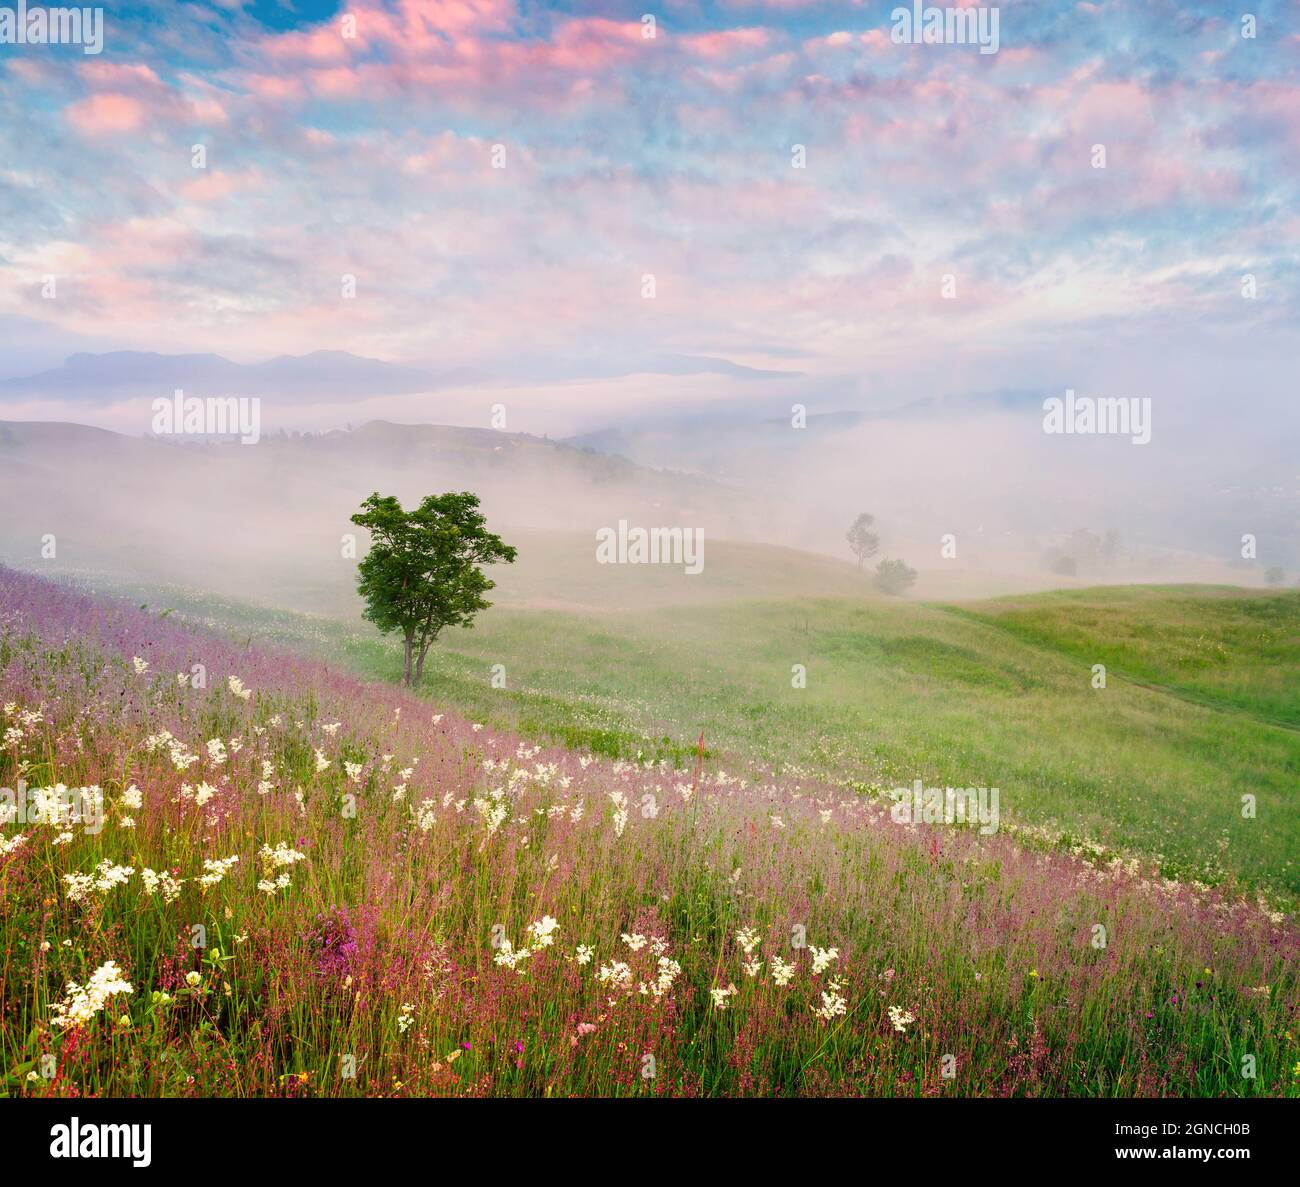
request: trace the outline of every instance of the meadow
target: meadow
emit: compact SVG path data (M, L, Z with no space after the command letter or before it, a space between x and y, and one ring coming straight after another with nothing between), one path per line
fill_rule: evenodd
M960 737L1016 734L1019 697L1061 696L1079 661L1044 662L1041 636L988 672L959 650L945 679L1004 698L1004 716L944 703L940 656L917 639L917 615L977 656L982 633L1010 630L928 607L820 606L801 650L753 635L732 669L678 671L676 703L714 749L693 755L673 724L667 694L615 702L616 632L574 643L564 671L595 686L593 713L613 705L608 746L550 746L533 739L565 712L529 693L524 652L539 640L536 611L492 611L493 629L449 641L438 685L416 694L342 670L392 657L361 634L329 664L154 611L0 568L0 785L45 789L41 819L15 815L0 830L0 891L5 901L0 1046L4 1092L40 1095L1296 1095L1297 927L1232 869L1215 886L1169 876L1158 860L1023 831L901 825L889 818L884 781L829 777L856 745L904 768L933 752L926 781L944 779L940 760ZM791 752L764 774L769 751L743 748L773 727L793 662L836 679L911 699L865 738L846 728L828 745L817 733L836 711L831 693L765 745ZM498 655L511 629L525 632L498 714L535 715L526 735L446 707L459 664L482 670L468 639ZM641 689L721 625L696 605L673 610L673 630L634 675ZM1182 716L1221 712L1119 680L1103 693L1132 699L1130 722L1150 718L1149 747ZM1228 729L1283 764L1290 734L1236 707L1221 714ZM1226 855L1284 887L1287 849L1244 841ZM752 722L736 708L736 683L768 665L775 674ZM673 754L609 755L653 720ZM78 821L58 812L60 784L103 810ZM1237 777L1207 731L1200 769ZM800 635L794 608L778 600L755 609ZM1057 729L1067 771L1072 733L1102 727L1089 717ZM262 633L309 632L301 620L264 615ZM899 761L887 751L936 730L939 736ZM711 720L688 713L717 693ZM318 645L331 646L329 624L314 623ZM865 679L863 654L887 660ZM740 646L732 634L703 655Z
M706 761L757 779L818 779L853 795L876 794L914 783L999 787L1006 826L1068 850L1086 844L1155 861L1165 876L1260 893L1291 911L1300 899L1300 813L1300 593L1215 586L1100 587L944 602L880 598L851 567L787 550L737 548L711 559L705 582L659 574L632 583L623 569L593 586L586 567L551 553L551 597L541 601L532 575L513 585L473 629L444 632L431 656L424 693L498 728L613 758L691 763L702 732ZM400 673L400 649L338 608L313 616L153 588L137 595L213 627L319 655L371 679L394 680ZM1095 664L1106 666L1106 687L1094 687ZM804 667L804 687L792 687L795 664ZM1242 813L1246 795L1255 797L1254 817Z

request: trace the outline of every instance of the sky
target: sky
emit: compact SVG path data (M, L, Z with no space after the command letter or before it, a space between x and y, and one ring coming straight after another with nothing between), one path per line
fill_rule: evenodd
M492 376L529 410L527 427L567 429L750 400L772 409L796 391L822 412L1009 389L1155 397L1238 408L1272 426L1294 406L1300 259L1300 6L1252 1L1253 37L1234 6L1183 2L1001 3L997 53L969 45L895 43L891 4L742 0L547 5L513 0L369 0L351 3L226 3L106 4L103 53L87 56L79 46L0 45L0 379L50 367L75 350L212 351L241 362L332 348L399 363ZM794 375L786 382L702 365L696 375L646 375L648 358L708 359Z

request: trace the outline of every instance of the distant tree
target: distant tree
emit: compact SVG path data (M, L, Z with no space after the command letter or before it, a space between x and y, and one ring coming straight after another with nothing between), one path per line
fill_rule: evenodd
M879 547L879 537L871 529L874 523L874 517L868 513L860 513L849 529L846 538L852 552L858 558L860 570L865 560L874 555Z
M1074 557L1066 554L1057 554L1051 562L1050 567L1052 572L1059 575L1072 577L1078 575L1078 564Z
M1077 571L1088 572L1096 570L1099 566L1103 550L1103 540L1094 533L1086 529L1077 529L1071 535L1067 549L1068 554L1075 560Z
M1267 584L1271 586L1280 586L1284 583L1285 577L1284 570L1279 566L1271 566L1264 572L1264 579Z
M1113 528L1106 531L1101 547L1101 559L1104 566L1108 568L1114 565L1119 558L1121 541L1119 532Z
M414 512L405 512L397 498L374 493L362 503L362 511L351 517L351 522L370 531L370 550L359 564L358 591L367 603L363 616L385 633L401 633L405 644L404 683L410 685L420 682L428 648L445 626L471 626L475 615L492 604L481 596L496 585L481 572L479 565L515 561L518 551L487 530L476 494L465 492L428 496Z
M913 584L917 577L917 571L911 568L901 559L883 559L877 567L874 582L877 588L887 594L894 595L901 594Z

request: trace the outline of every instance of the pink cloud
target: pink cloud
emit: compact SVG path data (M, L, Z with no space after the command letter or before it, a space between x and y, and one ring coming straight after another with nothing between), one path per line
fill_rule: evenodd
M340 24L336 21L332 21L313 29L288 32L266 38L259 47L272 61L307 61L317 63L340 63L348 60L356 41L344 38ZM357 40L361 39L359 23Z
M769 45L770 37L768 31L760 27L750 27L724 30L682 38L680 42L690 53L709 58L727 57L737 53L762 49Z
M249 169L239 173L210 171L197 179L183 184L179 188L180 195L187 201L198 204L213 203L233 193L244 191L261 186L265 180L257 169Z
M274 74L252 75L244 79L245 84L255 95L270 100L286 100L300 98L305 92L303 84L299 77Z
M725 6L730 9L767 9L779 11L791 11L827 5L828 0L724 0ZM851 0L856 7L862 7L863 0Z
M131 97L120 93L106 92L92 95L72 104L65 109L65 114L76 130L86 135L97 135L109 133L123 133L133 131L143 123L145 112L143 105Z
M629 60L653 43L643 37L640 24L599 19L580 19L567 22L560 27L553 42L548 44L511 44L503 48L503 57L522 63L531 63L551 69L582 72L602 69Z
M431 32L459 34L469 31L492 32L504 30L516 15L516 5L510 0L401 0L398 9L403 16L405 29L422 28Z
M1151 93L1138 83L1124 82L1101 82L1088 87L1076 100L1070 113L1072 122L1077 126L1096 129L1100 132L1113 130L1131 133L1138 128L1149 129L1154 125L1155 119Z
M1030 46L1010 48L1001 48L996 56L996 65L1001 66L1016 66L1042 63L1045 59L1045 55L1040 50Z
M403 0L392 10L376 4L353 3L329 21L313 29L266 35L255 48L272 61L311 62L322 65L340 65L377 46L384 46L404 58L419 58L482 35L507 29L517 12L511 0ZM352 18L355 36L344 37L344 19Z
M565 20L553 29L550 40L506 40L483 35L508 25L515 9L504 0L407 0L392 11L360 7L350 10L358 22L355 41L343 39L335 23L307 35L295 34L264 38L253 51L263 57L232 80L258 96L269 100L298 98L299 85L324 98L378 101L417 90L436 91L465 104L475 97L507 98L519 89L527 90L530 101L583 99L596 93L583 76L611 71L658 48L653 40L644 38L640 21L619 21L596 17ZM339 45L350 46L359 55L382 44L384 57L356 57ZM286 79L283 62L298 62L292 82ZM733 39L737 47L757 39L743 31Z
M163 86L162 81L152 68L143 64L131 64L91 60L80 66L80 74L89 83L97 88L134 89Z

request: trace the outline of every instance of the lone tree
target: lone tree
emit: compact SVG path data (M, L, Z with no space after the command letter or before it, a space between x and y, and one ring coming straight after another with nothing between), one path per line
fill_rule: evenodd
M884 593L892 595L901 594L914 583L917 577L917 571L911 568L901 559L883 559L877 567L874 583Z
M860 513L846 535L851 551L857 556L860 570L866 559L875 554L879 547L879 537L871 529L875 519L870 513Z
M352 516L350 522L370 530L370 551L359 564L358 590L367 603L363 616L385 633L401 632L405 645L404 683L409 686L421 681L427 650L444 626L471 626L475 615L492 604L481 596L496 585L477 566L503 561L513 563L518 551L487 530L477 496L467 491L426 497L412 513L404 511L398 499L374 493L362 503L362 511Z

